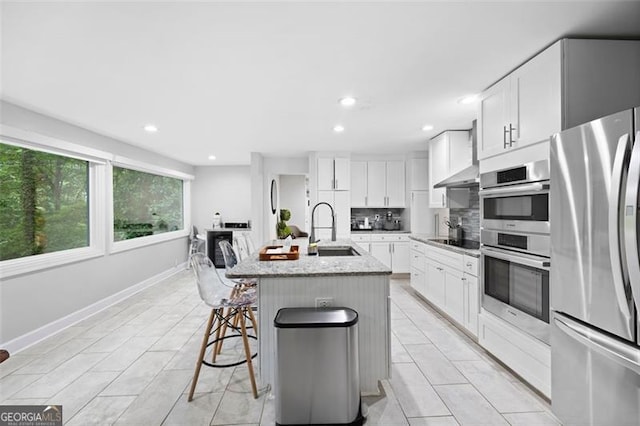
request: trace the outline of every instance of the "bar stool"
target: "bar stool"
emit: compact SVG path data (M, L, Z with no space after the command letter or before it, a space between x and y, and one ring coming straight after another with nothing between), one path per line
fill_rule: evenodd
M258 353L251 354L249 339L257 340L257 336L248 334L246 320L254 318L250 308L256 303L256 291L240 291L234 286L230 286L220 279L212 262L204 253L197 253L192 256L191 262L200 297L206 305L212 308L204 334L189 394L188 401L192 401L202 365L219 368L231 367L247 363L254 399L258 396L252 360ZM244 349L244 359L223 364L216 362L216 353L221 341L237 337L242 338ZM213 345L213 357L211 363L205 360L206 348ZM226 335L226 328L231 328L234 333ZM237 327L231 326L235 322ZM225 333L221 333L224 326Z
M222 279L234 284L234 292L241 293L252 293L257 295L256 289L257 283L257 279L246 278L234 280L225 277ZM225 271L228 271L238 263L238 257L232 245L227 241L220 241L219 246L223 255L225 266ZM254 331L255 336L258 337L258 328L257 321L252 310L257 309L255 302L247 311L248 317L251 322L251 327ZM228 324L224 324L221 331L221 335L225 336L228 327L232 327L235 331L238 329L238 318L233 318L235 319ZM223 342L221 339L214 348L213 359L215 362L215 356L221 353Z
M197 253L201 251L204 246L206 241L204 236L200 235L196 226L192 226L192 229L189 238L190 243L189 246L189 252L187 262L187 268L190 268L191 264L192 257Z

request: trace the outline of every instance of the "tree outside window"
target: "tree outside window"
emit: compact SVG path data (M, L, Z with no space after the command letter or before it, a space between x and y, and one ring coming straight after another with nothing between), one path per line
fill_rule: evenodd
M89 176L89 162L58 155L6 144L0 142L0 261L89 246L89 207L88 198Z
M113 168L114 241L119 241L180 230L184 229L183 192L183 180L114 166Z

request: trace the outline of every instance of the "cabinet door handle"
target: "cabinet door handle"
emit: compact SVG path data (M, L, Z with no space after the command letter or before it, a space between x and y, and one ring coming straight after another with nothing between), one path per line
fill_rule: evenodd
M445 205L445 196L446 195L442 194L442 207L446 206Z
M509 144L510 147L510 142L507 142L506 136L509 131L507 129L507 125L503 126L503 148L506 149L508 144Z
M365 196L365 206L369 205L368 204L368 196Z
M512 135L512 133L516 130L515 126L514 128L511 122L509 125L509 146L511 147L514 142L515 144L515 140L513 140Z
M466 266L470 268L472 267L472 263L468 262L467 264L466 262Z
M414 194L412 191L411 198L412 204L414 201Z
M335 183L335 188L333 189L338 189L338 181L336 178Z
M467 279L463 277L462 279L461 277L461 280L466 282L467 280Z

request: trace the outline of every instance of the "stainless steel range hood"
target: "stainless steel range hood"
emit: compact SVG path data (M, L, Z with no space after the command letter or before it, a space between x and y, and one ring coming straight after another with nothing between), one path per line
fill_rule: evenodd
M479 170L477 156L477 137L476 120L473 120L471 132L472 148L472 164L468 167L434 185L434 188L440 188L444 187L451 188L458 188L471 187L479 184Z
M477 164L475 164L467 168L466 168L452 176L434 185L435 188L440 188L445 187L452 188L469 187L479 185L479 169Z

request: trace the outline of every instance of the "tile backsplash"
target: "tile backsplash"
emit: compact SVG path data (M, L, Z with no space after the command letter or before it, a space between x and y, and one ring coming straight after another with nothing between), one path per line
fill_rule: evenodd
M404 230L406 220L404 208L351 208L351 219L359 222L363 222L365 217L368 218L370 226L373 227L375 222L376 215L378 215L382 227L382 225L386 219L387 212L391 212L394 220L399 219L400 221L400 230Z
M467 239L479 241L480 237L480 228L479 195L479 186L470 187L469 200L469 208L449 208L449 219L452 224L457 224L460 217L462 220L462 227L464 231L464 238Z

